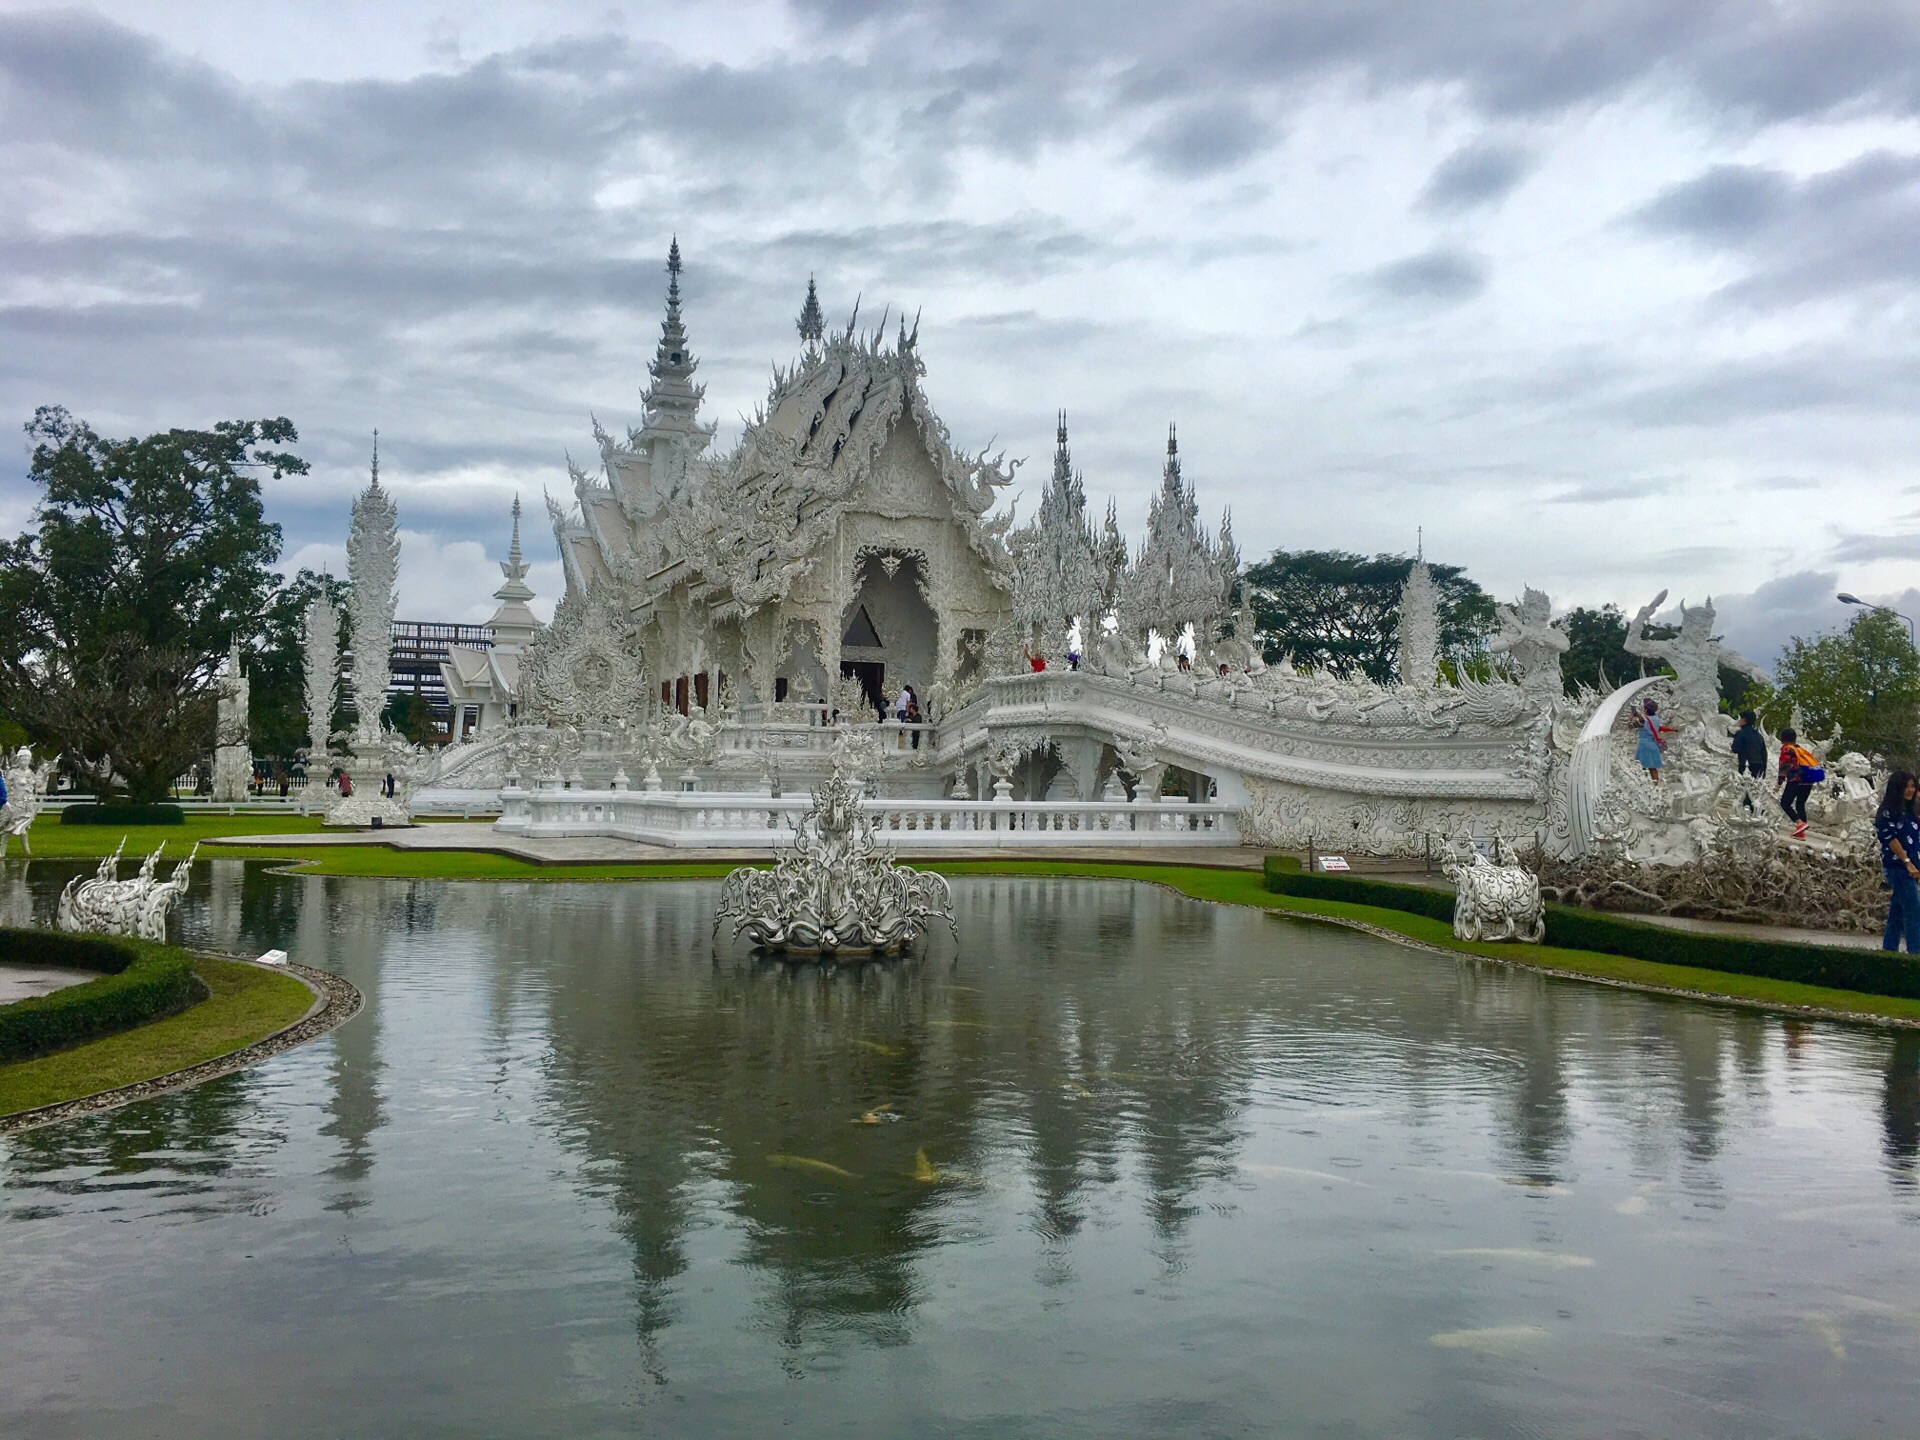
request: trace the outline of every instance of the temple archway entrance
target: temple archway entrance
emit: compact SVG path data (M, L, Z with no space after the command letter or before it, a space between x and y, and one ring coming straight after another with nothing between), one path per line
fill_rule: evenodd
M855 678L875 706L889 706L903 685L911 685L923 705L935 676L939 629L938 620L926 596L926 558L917 552L896 550L863 550L855 561L855 596L842 618L840 668L842 675Z

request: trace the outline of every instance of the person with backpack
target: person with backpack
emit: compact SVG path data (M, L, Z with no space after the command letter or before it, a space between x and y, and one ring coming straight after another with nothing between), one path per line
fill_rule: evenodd
M1636 748L1636 762L1645 769L1651 782L1658 785L1664 758L1664 735L1674 733L1674 729L1660 722L1657 702L1649 698L1644 703L1640 717L1640 733Z
M1784 814L1794 823L1793 838L1804 839L1807 832L1806 802L1813 786L1825 780L1825 771L1816 755L1797 744L1796 730L1788 726L1780 731L1781 745L1779 754L1776 785L1780 792L1779 804Z
M1899 770L1890 777L1874 819L1875 834L1880 843L1883 874L1892 893L1882 941L1883 951L1898 951L1903 940L1909 956L1920 952L1920 819L1915 816L1916 794L1920 789L1913 774Z

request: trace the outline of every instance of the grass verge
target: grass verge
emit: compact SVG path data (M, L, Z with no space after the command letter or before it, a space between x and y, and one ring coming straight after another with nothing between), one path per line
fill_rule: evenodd
M61 825L57 815L49 814L38 817L31 827L32 859L97 858L107 856L126 837L123 861L142 859L164 843L166 859L183 858L194 844L211 838L236 835L318 833L322 826L320 816L257 814L214 815L190 814L178 825L136 826L106 825ZM20 856L24 852L10 846L9 856Z
M293 976L248 964L195 957L194 968L210 992L208 998L182 1012L135 1029L49 1055L0 1067L0 1116L73 1099L164 1075L242 1048L299 1020L314 1003L313 992Z

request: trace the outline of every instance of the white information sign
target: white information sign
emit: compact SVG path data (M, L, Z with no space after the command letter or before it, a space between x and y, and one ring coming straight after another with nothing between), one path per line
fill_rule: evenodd
M1318 857L1318 867L1322 872L1345 871L1350 871L1351 867L1344 856L1336 855L1326 855Z

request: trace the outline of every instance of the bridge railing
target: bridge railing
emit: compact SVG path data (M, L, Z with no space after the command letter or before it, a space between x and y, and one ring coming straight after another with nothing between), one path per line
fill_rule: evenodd
M1240 840L1237 806L1210 804L1097 801L976 801L879 798L863 802L881 838L902 848L1043 848L1051 846L1107 846L1236 845ZM723 792L538 789L503 789L501 830L534 838L608 837L672 847L772 849L788 835L811 804L810 796L772 797Z

